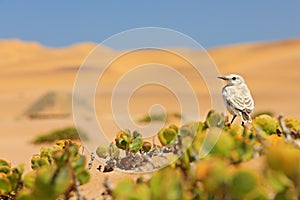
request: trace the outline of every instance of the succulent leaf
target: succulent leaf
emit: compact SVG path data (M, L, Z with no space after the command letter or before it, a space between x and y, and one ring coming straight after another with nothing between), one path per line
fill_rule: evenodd
M129 145L131 140L131 135L129 131L123 130L125 131L119 131L115 140L116 144L117 147L124 150L128 150L129 149Z
M141 137L137 137L133 139L129 145L129 151L130 151L134 153L138 152L142 147L143 143L143 139Z
M264 114L255 118L252 123L253 127L256 131L256 132L261 130L262 131L268 135L275 133L278 127L278 121L270 116L268 115Z
M142 146L142 150L147 153L148 152L151 150L152 146L152 144L150 142L146 141L144 141Z
M162 129L160 132L159 130L158 137L162 145L165 146L171 143L174 138L175 138L177 133L176 133L174 129L170 128L164 128L166 129Z
M109 148L106 146L98 146L98 148L96 150L96 154L101 158L106 159L109 155Z

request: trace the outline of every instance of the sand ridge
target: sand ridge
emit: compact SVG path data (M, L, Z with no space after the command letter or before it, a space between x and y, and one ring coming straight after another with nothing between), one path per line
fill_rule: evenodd
M15 164L25 162L30 167L29 160L31 155L38 152L39 146L33 146L30 142L35 135L58 128L73 125L72 116L62 119L54 119L32 120L20 117L28 108L49 91L64 92L68 93L72 91L77 71L88 54L97 46L93 43L83 43L61 48L49 48L35 42L26 42L17 40L0 40L0 77L1 81L0 88L0 131L1 137L0 156L10 160ZM290 40L267 42L239 44L216 48L208 49L209 54L218 67L221 74L236 73L243 75L253 95L257 111L272 111L277 115L281 113L287 116L300 118L300 109L297 105L300 101L300 67L300 38L290 39ZM193 78L193 73L185 63L175 59L169 55L158 57L155 51L138 53L125 58L112 69L110 78L107 84L114 83L113 79L119 78L124 69L117 68L150 61L148 60L155 59L170 65L190 76L190 81L197 85L197 78ZM135 106L145 114L144 107L153 102L153 93L151 99L144 91L144 99L136 100ZM117 52L106 47L99 47L103 56L112 56ZM105 125L105 129L113 133L116 129L110 119ZM168 103L169 94L159 95L163 102L169 104L170 108L178 103ZM188 51L191 56L199 56L197 51L184 49L181 51ZM205 99L207 95L204 90L199 91L199 99ZM208 99L203 101L205 105L209 105ZM109 112L109 106L106 111Z

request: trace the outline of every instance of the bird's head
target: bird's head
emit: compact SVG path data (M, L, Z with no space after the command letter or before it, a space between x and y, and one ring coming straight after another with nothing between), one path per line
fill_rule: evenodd
M219 76L218 78L225 80L227 83L227 85L239 85L243 83L244 83L244 79L239 75L233 74L231 74L227 76Z

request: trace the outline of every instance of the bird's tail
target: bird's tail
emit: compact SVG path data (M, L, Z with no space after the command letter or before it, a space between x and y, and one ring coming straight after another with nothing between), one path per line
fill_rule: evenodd
M242 112L242 120L245 122L250 122L251 123L252 122L251 115L250 117L251 110L247 109L244 109Z

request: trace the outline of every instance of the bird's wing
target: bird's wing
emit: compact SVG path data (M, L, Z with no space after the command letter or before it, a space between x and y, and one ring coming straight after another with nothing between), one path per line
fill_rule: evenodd
M250 113L254 108L254 102L251 94L247 86L245 85L244 85L240 88L241 90L241 96L243 96L244 100L244 109L247 110L247 113L248 112ZM248 110L250 110L249 112Z
M227 103L236 109L250 114L250 112L254 109L254 105L253 100L249 91L247 87L246 86L240 87L236 87L232 86L234 87L228 87L224 88L224 93L225 91L224 97Z

